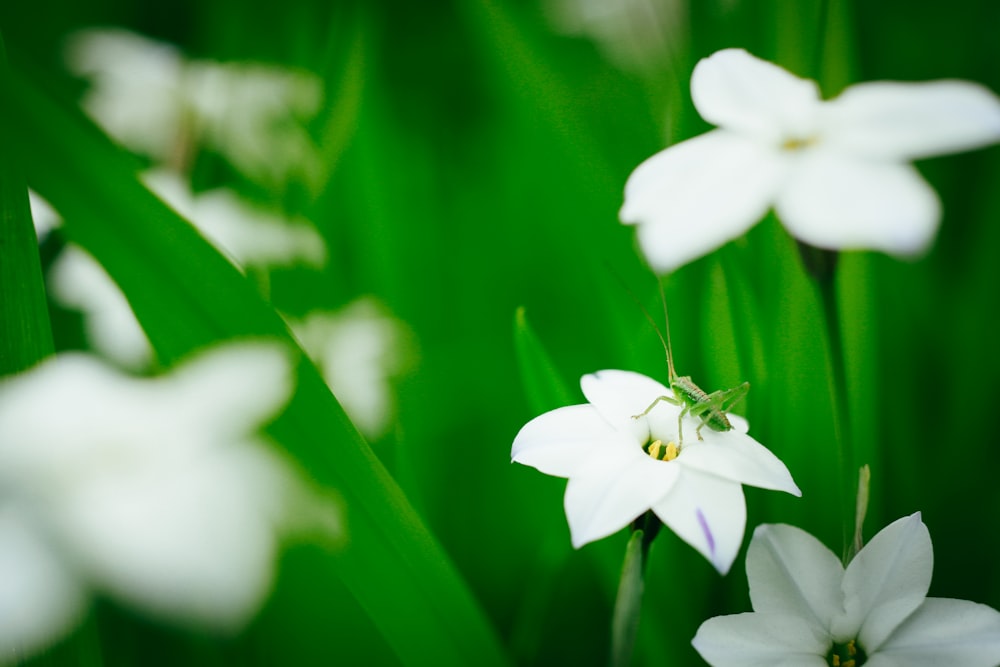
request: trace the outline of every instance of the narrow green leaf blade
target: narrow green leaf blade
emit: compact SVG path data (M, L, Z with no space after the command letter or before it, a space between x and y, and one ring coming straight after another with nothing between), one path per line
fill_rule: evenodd
M519 366L524 387L531 407L539 413L580 402L575 399L556 369L551 359L527 320L523 307L519 307L515 312L514 327L514 337Z
M24 175L11 147L19 127L10 123L1 123L0 128L0 376L19 372L52 353L53 345L39 258L36 234L31 218ZM10 84L2 39L0 37L0 86L6 92Z
M94 255L121 287L162 361L169 363L202 346L236 336L270 336L292 341L280 317L256 295L251 285L192 228L139 184L132 163L77 113L69 112L44 94L34 81L15 73L15 92L0 98L1 121L22 127L14 152L24 164L28 180L64 215L67 234ZM361 438L310 363L300 364L298 391L273 433L316 481L340 492L346 512L347 544L330 554L329 564L364 607L404 664L503 665L507 660L485 616L438 542L428 531L393 479Z

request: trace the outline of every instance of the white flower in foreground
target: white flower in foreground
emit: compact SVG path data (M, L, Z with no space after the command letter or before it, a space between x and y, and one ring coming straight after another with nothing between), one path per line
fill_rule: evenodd
M616 532L651 508L661 521L702 554L723 574L729 570L742 542L746 520L746 510L742 484L802 495L783 463L746 433L747 423L742 418L730 416L735 429L721 433L704 427L699 441L693 434L701 421L687 416L683 428L688 438L681 443L677 435L680 408L661 400L646 416L637 417L660 396L672 396L670 390L646 376L627 371L607 370L583 377L580 385L589 404L563 407L536 417L519 431L512 446L512 459L551 475L569 478L564 505L575 548Z
M987 606L967 601L926 597L932 577L933 555L928 530L917 513L888 525L865 546L845 569L834 554L808 533L788 525L762 525L756 529L747 554L747 573L754 612L713 618L702 624L692 644L713 667L747 667L766 665L901 667L994 667L1000 663L1000 613Z
M915 159L981 147L1000 140L1000 99L987 89L971 82L948 80L921 83L873 82L851 86L833 100L821 102L816 82L799 78L740 49L725 49L697 63L691 81L692 99L701 116L719 128L663 150L639 165L626 184L621 220L638 226L639 242L652 266L666 272L706 254L745 232L772 207L792 235L810 245L830 249L870 248L904 256L922 253L932 241L940 219L940 204L934 191L908 162Z
M237 630L256 612L270 589L279 534L299 513L301 501L308 515L315 501L276 454L261 442L258 432L286 403L292 390L290 360L282 347L262 343L242 343L209 351L162 377L144 380L122 375L92 358L72 353L55 358L0 384L0 660L34 651L68 632L84 611L90 591L99 591L150 615L214 630Z
M304 349L317 365L326 383L360 431L369 439L376 439L385 434L395 414L395 400L392 379L405 371L411 360L412 352L409 347L410 332L404 323L393 317L385 306L372 297L362 297L336 312L311 312L301 321L289 320L289 324Z

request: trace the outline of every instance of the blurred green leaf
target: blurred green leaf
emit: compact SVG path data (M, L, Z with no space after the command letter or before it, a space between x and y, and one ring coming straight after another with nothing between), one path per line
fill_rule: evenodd
M0 324L4 328L0 337L0 376L15 373L29 367L53 351L52 336L40 266L36 233L31 219L26 186L21 167L11 148L14 138L21 128L11 123L1 123L0 128ZM10 84L3 41L0 36L0 87L6 92Z
M68 112L25 76L13 74L14 87L0 101L4 121L19 128L14 154L24 165L28 180L64 215L66 233L95 256L123 290L163 362L170 364L197 348L237 336L273 336L292 342L280 317L258 297L249 283L190 226L140 185L128 160L77 113ZM354 595L405 664L503 665L506 659L478 605L434 537L430 535L404 495L348 419L310 363L300 364L298 392L272 431L316 481L340 491L346 511L347 545L330 553L327 562ZM321 646L324 636L313 638Z
M556 369L548 354L526 319L524 308L520 307L516 310L514 324L514 335L519 367L530 406L538 413L573 404L577 402Z

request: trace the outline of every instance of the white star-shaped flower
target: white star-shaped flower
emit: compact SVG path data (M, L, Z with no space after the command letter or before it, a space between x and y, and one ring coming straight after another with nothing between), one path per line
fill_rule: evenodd
M691 79L692 99L700 115L719 128L665 149L640 164L627 181L621 220L638 226L639 243L652 266L667 272L706 254L744 233L772 207L789 232L801 241L825 249L874 249L906 257L924 252L934 238L940 219L940 204L934 191L908 162L915 159L981 147L1000 140L1000 99L987 89L971 82L948 80L921 83L875 82L853 85L832 101L821 101L816 83L795 76L740 49L726 49L698 62Z
M932 577L933 555L929 532L917 513L891 523L870 541L845 568L834 554L808 533L788 525L762 525L756 529L747 554L747 571L753 612L713 618L702 624L692 644L712 667L749 667L759 665L794 665L824 667L833 664L873 667L995 667L1000 661L1000 613L988 606L967 601L926 597Z
M742 484L802 495L783 463L747 433L746 421L732 415L733 429L724 433L702 428L700 440L694 435L701 421L685 416L683 443L678 434L679 407L661 401L645 416L640 416L659 396L672 396L671 391L655 380L634 372L607 370L583 377L580 384L589 404L563 407L536 417L519 431L512 446L512 459L551 475L568 478L564 505L575 548L618 531L648 510L703 555L724 575L729 569L742 542L747 517Z
M270 589L279 537L302 508L308 516L316 502L283 461L259 440L258 431L286 403L292 388L290 360L281 346L261 343L242 343L204 353L165 376L151 379L128 377L83 354L64 354L0 384L0 657L30 653L67 632L83 612L91 591L98 591L149 614L177 622L223 631L240 628L255 613ZM316 518L327 521L332 508L316 505Z

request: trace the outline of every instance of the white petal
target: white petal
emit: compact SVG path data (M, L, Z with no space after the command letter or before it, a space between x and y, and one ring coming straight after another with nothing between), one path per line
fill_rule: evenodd
M940 206L935 192L910 165L863 161L833 152L816 149L803 154L778 197L775 206L777 214L792 235L804 242L826 249L874 249L897 255L910 256L923 253L932 241L940 221Z
M533 467L546 474L567 478L597 449L606 445L609 440L626 439L622 446L641 446L631 439L614 430L591 404L562 407L540 415L527 423L517 434L512 445L512 460Z
M109 359L126 368L139 369L148 367L152 354L150 344L122 291L97 261L83 249L70 243L59 255L49 269L49 284L52 294L59 302L84 314L87 340L93 348Z
M877 159L908 160L977 148L1000 141L1000 99L985 87L966 81L938 81L925 83L873 82L852 86L836 99L824 105L822 140L835 149Z
M36 531L10 507L0 509L0 655L4 661L16 656L29 654L64 635L77 621L83 611L86 595L75 575Z
M167 376L157 379L163 402L169 402L172 410L198 425L199 430L211 429L212 434L224 437L242 436L252 431L277 413L291 395L293 381L288 352L277 342L243 341L212 347L189 359Z
M827 630L833 618L842 612L842 599L841 583L844 570L837 556L810 534L793 526L781 524L765 524L757 527L747 552L746 566L752 604L755 611L795 616L820 629Z
M855 557L847 567L843 582L845 614L835 621L832 631L835 638L842 639L857 637L868 653L874 653L904 619L916 610L924 600L930 585L933 566L933 552L928 530L921 520L919 512L894 522L878 533Z
M699 113L707 121L726 129L755 136L763 140L778 143L787 138L803 138L811 135L815 129L820 104L818 87L814 81L798 78L775 64L756 58L744 50L732 48L720 51L696 64L691 80L692 98Z
M603 370L595 373L586 375L581 378L581 389L588 401L614 429L623 434L627 434L640 446L644 445L650 436L648 421L646 417L640 416L661 396L673 397L672 391L653 379L641 374L629 371L611 370ZM665 401L659 401L655 410L659 413L670 415L675 419L681 409Z
M639 223L639 241L649 262L659 271L669 271L703 256L742 234L767 213L784 172L785 158L779 151L757 141L725 130L715 130L668 148L652 156L638 166L626 183L624 204L619 215L625 224Z
M718 432L704 428L701 441L688 437L678 460L683 466L692 468L736 482L761 488L784 491L800 497L801 492L793 480L785 464L766 448L751 437L734 429L726 432Z
M123 460L121 443L125 441L126 451L131 445L130 440L139 435L138 447L148 447L153 439L141 436L149 431L150 395L138 382L120 374L91 356L69 352L50 359L28 372L0 384L0 477L8 487L26 488L28 493L41 489L53 491L87 471L102 452L112 452L112 459ZM50 418L53 413L59 414L59 419Z
M679 475L679 467L669 462L658 461L650 457L637 445L633 450L605 449L594 453L576 470L568 483L564 501L565 509L570 527L573 545L578 548L587 543L618 531L646 511L672 489Z
M962 600L928 598L890 637L865 664L873 667L903 665L907 667L936 667L942 665L960 665L964 667L993 667L1000 663L1000 613L988 606Z
M824 656L830 647L830 640L802 618L792 615L752 613L713 617L700 626L692 644L706 662L715 667L828 667Z
M746 509L742 486L727 480L688 469L683 469L682 473L668 496L653 506L654 511L664 524L671 528L678 536L705 556L722 575L728 572L740 548L746 523Z
M275 547L273 512L280 504L283 482L275 462L264 450L248 446L231 447L226 452L158 466L133 467L126 475L112 469L97 471L68 498L55 520L79 564L100 588L135 606L163 617L224 630L237 629L256 611L270 587Z

